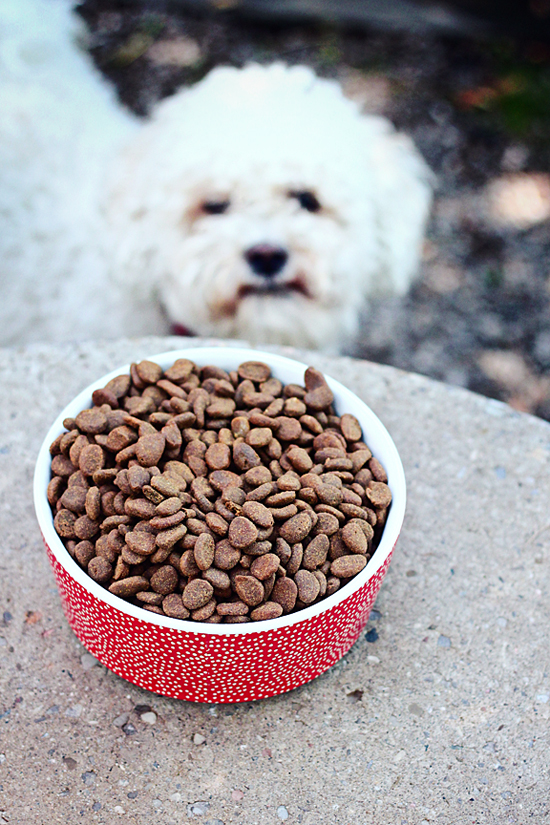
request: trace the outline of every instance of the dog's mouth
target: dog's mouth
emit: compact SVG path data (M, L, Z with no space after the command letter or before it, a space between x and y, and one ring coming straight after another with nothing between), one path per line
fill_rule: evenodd
M237 294L238 301L251 296L274 297L281 297L290 296L298 294L310 300L313 298L304 277L298 276L290 281L282 282L265 281L265 283L257 284L244 284L239 287Z

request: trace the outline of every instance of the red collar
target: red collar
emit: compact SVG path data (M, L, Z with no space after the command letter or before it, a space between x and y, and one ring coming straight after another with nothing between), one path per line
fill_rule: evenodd
M178 323L174 323L171 327L171 331L173 335L185 337L195 337L195 334L188 328Z

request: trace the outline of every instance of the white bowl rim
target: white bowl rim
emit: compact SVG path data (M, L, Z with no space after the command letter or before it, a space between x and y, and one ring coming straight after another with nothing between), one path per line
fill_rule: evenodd
M100 601L133 618L172 630L202 635L239 635L273 631L312 619L334 608L364 586L381 568L392 551L401 529L406 507L406 483L401 459L392 438L378 417L358 396L335 379L324 373L327 382L341 403L360 408L362 427L368 431L363 435L370 448L374 436L384 444L384 465L388 474L388 483L392 492L392 503L379 545L364 569L335 593L306 608L274 619L236 624L211 624L165 617L132 604L113 594L92 579L70 555L53 526L53 518L46 494L47 485L51 477L51 464L50 445L64 429L62 423L65 418L74 416L81 410L91 406L91 394L114 377L129 372L130 364L115 369L96 380L84 389L62 410L48 430L37 457L33 483L35 510L43 538L61 567L88 592ZM285 356L248 347L201 346L190 348L171 350L146 356L147 360L153 361L166 368L179 358L187 358L201 365L226 363L225 369L232 369L246 361L263 361L271 367L276 378L278 370L288 369L305 371L309 365ZM286 378L283 383L292 383ZM374 452L378 458L380 450Z

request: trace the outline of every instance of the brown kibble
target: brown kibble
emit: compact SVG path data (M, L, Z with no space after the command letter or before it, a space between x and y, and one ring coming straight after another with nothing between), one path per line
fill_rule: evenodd
M295 582L290 577L280 577L275 583L270 597L272 601L279 603L282 607L285 614L289 613L294 609L298 593L298 588Z
M341 532L342 539L346 546L352 553L364 555L368 552L368 541L364 531L361 528L356 519L344 525Z
M203 579L194 579L185 586L182 596L183 605L189 610L193 611L199 609L208 603L212 597L214 590L213 586L207 581Z
M177 359L171 367L165 371L164 376L170 381L177 384L182 383L188 379L192 372L195 366L193 362L187 359Z
M288 459L296 471L301 474L307 473L313 466L313 462L310 456L305 449L294 446L289 449L286 454Z
M271 368L263 362L250 361L242 363L239 367L237 371L240 378L258 383L262 383L268 380L271 374Z
M105 445L108 450L117 453L129 446L137 441L137 434L133 429L126 425L122 425L111 430L107 436L106 444Z
M368 465L374 479L378 482L387 483L388 479L387 474L384 468L378 459L374 457L369 460Z
M157 465L161 458L165 448L165 436L161 433L142 435L137 441L136 450L136 457L139 463L145 467L151 467Z
M93 486L85 494L85 507L87 516L92 520L97 522L101 515L101 495L98 487Z
M156 546L155 536L153 534L143 531L137 531L133 530L125 534L124 539L130 551L140 556L146 556L155 552Z
M366 566L367 562L366 556L356 554L350 555L342 556L332 561L330 569L331 574L339 578L349 578L356 575L358 573Z
M258 501L246 501L242 506L242 515L251 520L259 527L263 529L269 528L274 525L274 519L272 514L266 506Z
M206 463L211 470L221 470L226 469L230 466L231 460L231 452L228 445L219 442L211 445L207 450L205 456Z
M102 447L96 444L90 444L82 449L79 456L79 470L86 476L91 476L96 472L103 468L105 461L105 456Z
M304 550L302 563L303 567L307 570L313 571L324 563L327 557L330 544L327 534L319 534L313 538Z
M60 501L62 507L70 510L75 513L80 513L84 512L87 493L87 490L83 487L74 485L66 489L61 496Z
M204 571L211 567L214 560L215 552L215 542L213 537L207 533L201 533L198 537L193 550L195 562L200 570Z
M89 541L84 540L76 544L74 551L74 557L81 566L86 569L90 561L95 556L95 549L93 544Z
M301 569L297 571L294 578L298 589L298 597L304 604L308 605L315 601L320 592L320 584L314 575L310 571Z
M392 498L391 490L386 483L379 481L370 481L366 489L366 496L375 508L385 509L390 505Z
M124 509L126 514L135 518L142 519L151 519L155 514L155 507L154 503L145 498L129 498L125 500Z
M112 564L106 559L102 557L94 557L89 562L87 570L88 573L92 579L99 583L104 583L110 580L113 571Z
M211 584L216 590L223 591L231 588L231 581L229 576L226 572L211 566L209 569L203 572L203 578Z
M132 576L112 583L109 587L109 591L115 595L125 599L141 591L148 590L149 586L149 581L142 576Z
M268 601L256 608L251 613L251 617L252 621L261 621L273 619L280 617L283 612L283 607L278 603L274 601Z
M304 540L309 534L313 525L312 519L307 512L301 512L284 522L279 529L279 535L291 545Z
M229 526L228 539L232 546L238 549L243 549L254 543L257 539L258 535L258 530L255 524L248 518L241 516L236 516Z
M155 572L151 578L150 583L151 586L154 591L163 595L167 595L174 592L176 590L179 580L178 574L172 565L164 565Z
M241 551L231 545L231 543L227 540L222 540L216 544L214 559L214 563L217 568L224 570L229 570L236 566L240 560L241 556Z
M166 615L172 618L183 619L183 620L188 619L190 614L188 609L184 607L181 595L176 593L172 593L162 598L162 609Z
M318 411L327 409L334 402L334 396L327 383L323 374L319 371L309 366L305 373L304 380L306 390L306 394L304 400L307 406L311 409Z
M262 582L267 579L279 569L280 561L279 557L273 553L266 553L268 554L261 555L254 559L250 568L250 573Z
M244 602L238 601L223 603L219 603L216 608L217 612L220 616L243 616L247 614L250 608Z
M237 594L242 601L249 606L254 607L258 605L263 601L265 593L263 585L258 579L251 575L237 575L234 580L234 584Z
M74 522L74 532L77 538L81 540L91 540L99 531L99 523L90 519L87 515L82 515Z
M341 416L340 421L340 429L345 439L349 442L356 442L361 440L362 436L362 431L360 423L355 416L346 413Z
M242 472L246 472L248 470L261 464L261 460L254 448L243 442L236 442L233 447L233 460L236 465Z
M281 416L277 418L278 425L277 432L277 439L280 441L294 441L300 438L302 431L301 423L296 419L285 416Z
M155 384L162 377L163 373L162 368L156 363L147 360L143 360L136 365L136 371L141 381L147 384Z
M68 539L76 538L75 527L75 523L77 518L75 514L69 510L65 509L61 509L56 513L54 520L54 527L59 536Z
M75 422L78 429L83 433L94 435L104 432L107 428L107 418L105 414L100 408L94 407L81 411L76 417Z

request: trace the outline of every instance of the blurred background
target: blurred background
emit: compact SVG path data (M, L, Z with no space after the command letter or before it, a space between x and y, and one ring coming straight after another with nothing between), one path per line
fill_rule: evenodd
M122 101L138 114L145 116L157 100L200 79L213 65L279 61L308 64L321 76L338 79L346 92L368 112L387 116L398 128L410 134L436 175L435 201L419 280L406 298L379 301L365 320L359 342L351 354L422 373L508 402L515 408L550 420L550 0L459 0L447 3L412 0L160 0L85 0L79 10L90 30L88 46L99 69L115 83Z

